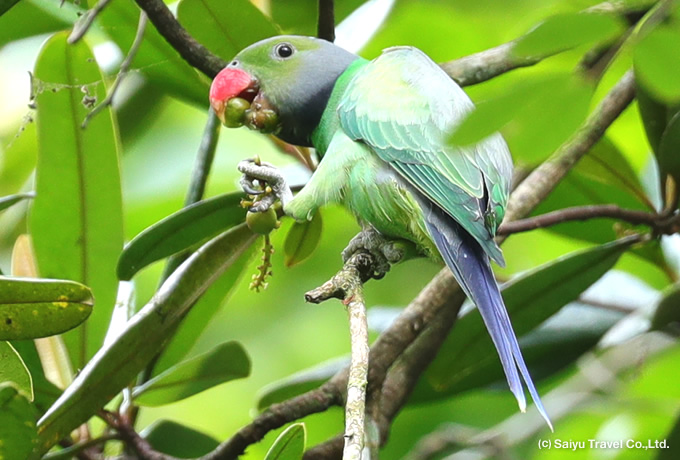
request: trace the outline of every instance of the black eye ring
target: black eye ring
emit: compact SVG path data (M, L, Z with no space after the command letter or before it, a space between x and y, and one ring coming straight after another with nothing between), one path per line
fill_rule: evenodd
M284 59L289 57L293 55L294 51L294 50L293 46L287 43L281 43L277 45L276 45L274 49L276 56Z

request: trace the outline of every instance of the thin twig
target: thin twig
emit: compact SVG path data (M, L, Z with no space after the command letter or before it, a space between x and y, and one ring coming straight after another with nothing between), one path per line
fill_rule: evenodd
M561 209L533 217L518 220L502 224L498 230L498 235L508 235L548 227L562 223L574 221L584 221L596 218L605 218L623 221L636 225L646 225L656 230L661 230L663 224L661 215L644 211L624 209L616 205L607 204L603 205L592 205L573 207Z
M227 64L224 60L214 54L193 38L179 23L167 6L162 0L135 0L141 9L145 11L150 20L159 32L166 40L180 55L187 62L210 78L214 78Z
M347 384L347 395L345 405L345 426L343 460L360 460L365 442L365 413L366 393L369 359L368 330L363 292L363 282L371 277L373 263L372 256L359 251L349 258L340 271L330 280L320 287L308 292L305 296L308 302L318 303L331 298L340 298L347 307L351 342L351 360Z
M91 119L107 107L111 105L120 85L125 77L142 43L147 23L147 17L145 13L141 11L135 37L127 56L121 64L116 78L105 99L88 113L81 125L82 130L86 128Z
M318 3L317 37L332 42L335 40L335 23L334 4L334 0L319 0Z
M192 205L203 199L208 178L213 164L221 126L219 119L211 108L209 112L199 148L196 157L192 172L192 176L184 203L185 207ZM167 263L161 278L161 284L189 255L189 253L180 253L170 257Z
M82 452L92 447L109 442L109 441L122 439L118 434L106 434L99 437L83 442L77 443L58 451L49 453L42 457L42 460L68 460L77 456Z
M75 44L85 35L93 23L97 16L108 4L112 0L99 0L96 5L85 13L75 25L67 40L68 44Z

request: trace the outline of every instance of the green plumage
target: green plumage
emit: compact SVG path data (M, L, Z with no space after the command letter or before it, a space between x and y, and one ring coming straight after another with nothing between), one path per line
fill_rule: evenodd
M502 137L496 133L474 146L455 147L448 144L447 136L474 107L461 88L421 51L408 47L390 48L370 63L324 41L305 37L284 36L266 40L251 46L238 55L233 63L248 72L261 84L262 91L283 116L283 137L290 139L293 132L302 143L309 139L322 160L308 183L295 197L282 199L285 213L299 220L309 219L318 208L330 202L340 202L352 211L364 228L371 227L388 239L410 241L421 255L445 261L466 293L478 307L498 352L511 389L523 411L526 406L522 379L542 415L550 423L525 364L489 263L489 258L503 265L503 256L494 238L507 204L512 171L510 154ZM282 43L294 51L289 56L281 57L276 54ZM319 111L316 104L325 104L316 121L308 122L310 113Z

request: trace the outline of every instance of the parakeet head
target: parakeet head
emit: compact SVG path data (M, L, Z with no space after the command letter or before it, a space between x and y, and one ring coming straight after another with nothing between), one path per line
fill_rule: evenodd
M210 91L210 102L214 110L226 126L236 126L244 124L253 129L274 133L284 141L298 145L310 145L310 135L318 124L337 79L357 56L324 40L299 36L278 36L257 42L241 51L214 79Z

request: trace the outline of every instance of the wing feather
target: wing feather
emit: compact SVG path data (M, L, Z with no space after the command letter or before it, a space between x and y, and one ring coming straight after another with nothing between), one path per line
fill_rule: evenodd
M505 143L499 135L494 135L474 146L464 147L451 147L446 141L447 136L472 108L473 104L461 88L421 51L410 47L399 47L386 50L382 55L358 71L339 104L338 112L343 129L352 139L364 142L410 183L452 217L477 240L491 258L502 265L503 261L500 250L493 239L507 201L512 168L511 158Z

